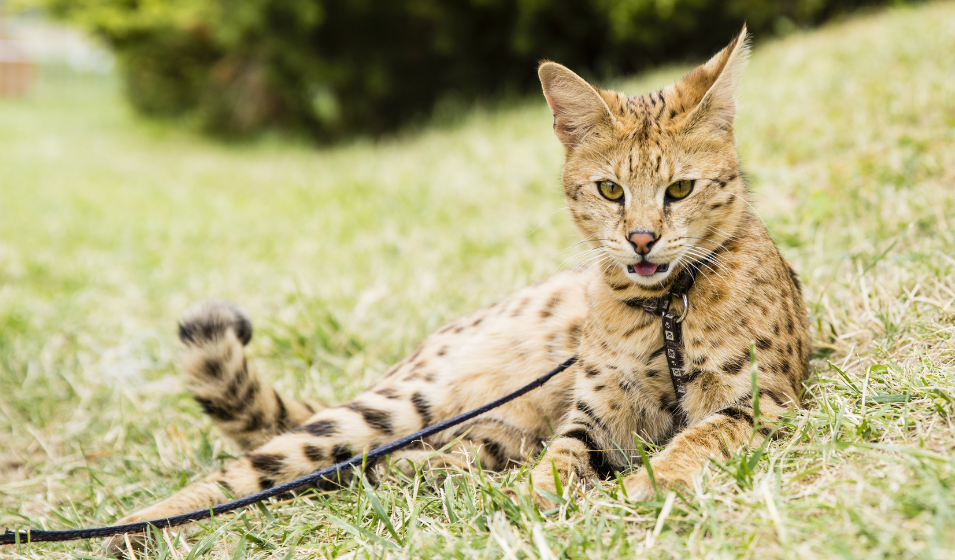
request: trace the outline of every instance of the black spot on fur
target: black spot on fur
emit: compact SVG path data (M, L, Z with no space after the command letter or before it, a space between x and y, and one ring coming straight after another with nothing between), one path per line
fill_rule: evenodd
M601 371L595 367L593 366L587 365L589 366L585 366L586 376L589 377L595 377L600 375Z
M439 356L443 356L446 355L448 348L448 346L443 346L437 351L437 355Z
M306 432L317 437L323 437L337 434L338 428L337 423L331 420L320 420L315 422L300 426L292 431L299 432Z
M281 397L276 392L275 395L277 410L276 421L277 427L283 431L289 427L290 422L287 409L285 404Z
M747 422L750 426L754 425L754 420L752 414L751 414L742 408L737 406L729 406L717 412L735 420Z
M577 410L578 410L586 415L598 426L604 427L604 422L588 404L582 401L577 401Z
M413 365L412 371L415 372L420 370L426 367L428 363L427 360L423 359Z
M234 496L234 492L232 487L226 480L220 480L215 483L222 489L225 494Z
M590 466L599 478L606 479L611 477L614 471L604 452L597 445L590 436L589 432L581 428L575 428L563 434L563 437L574 439L582 442L588 450L589 460Z
M666 349L665 345L659 348L653 352L649 355L646 361L646 365L650 365L654 360L663 355Z
M493 470L499 469L506 465L507 461L507 457L502 446L497 442L489 440L484 440L482 444L482 450L485 451L489 458L493 463L493 465L487 465L487 467Z
M222 360L218 357L211 358L208 358L204 361L203 368L204 373L210 377L217 379L222 376Z
M258 453L248 455L251 466L258 472L268 475L277 476L282 473L284 462L284 457L278 454Z
M340 444L333 448L332 453L332 459L335 464L340 463L346 461L352 457L352 453L350 447L346 444Z
M275 486L275 480L267 477L259 477L259 483L261 490L266 490L271 488Z
M769 350L772 346L772 341L764 337L758 337L756 341L756 347L760 350Z
M245 425L243 427L244 431L249 432L257 432L262 430L265 425L265 421L260 410L255 410L247 417Z
M400 398L396 390L392 388L383 388L375 391L375 393L385 397L389 399L395 399Z
M303 448L303 453L311 462L316 463L320 462L324 460L326 456L324 451L320 447L309 444L306 444Z
M784 407L784 402L772 391L760 389L760 394L763 395L768 396L776 405L780 407Z
M344 407L361 415L367 424L373 428L378 430L387 435L393 434L392 414L388 412L372 408L360 403L354 402L344 405Z
M199 403L205 413L215 419L222 421L230 421L236 419L236 411L231 409L222 407L221 404L211 400L199 397L194 397L197 403Z
M423 426L429 426L432 421L432 416L430 410L430 404L421 392L417 392L412 396L411 401L416 411L421 418Z
M737 374L741 373L745 364L749 362L750 356L749 352L745 351L737 358L733 360L730 360L721 365L721 369L724 373L733 374Z
M791 265L787 264L787 268L793 285L797 291L801 293L802 289L801 283L799 279L798 275Z

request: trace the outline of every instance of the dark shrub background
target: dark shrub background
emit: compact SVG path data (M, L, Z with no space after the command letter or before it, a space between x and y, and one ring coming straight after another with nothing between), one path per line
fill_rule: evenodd
M26 4L41 5L54 15L82 24L108 43L117 55L129 100L143 114L195 117L207 130L226 135L243 135L269 128L290 129L324 140L357 133L381 133L428 113L443 99L467 101L537 90L536 65L542 58L556 60L592 79L632 72L667 61L706 56L727 42L746 21L758 38L812 25L862 5L885 4L877 0L116 0L23 0Z

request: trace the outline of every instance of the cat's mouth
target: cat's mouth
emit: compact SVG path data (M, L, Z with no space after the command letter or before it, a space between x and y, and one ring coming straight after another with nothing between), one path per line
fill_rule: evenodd
M643 261L631 265L627 265L627 271L641 276L652 276L653 274L665 272L668 270L669 263L656 264L647 261Z

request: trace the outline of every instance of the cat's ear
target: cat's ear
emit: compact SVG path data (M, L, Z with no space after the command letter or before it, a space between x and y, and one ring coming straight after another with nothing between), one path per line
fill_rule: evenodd
M745 24L738 36L723 49L704 64L698 67L680 81L675 84L675 90L681 98L682 104L688 111L684 130L692 129L707 124L719 130L731 132L736 112L736 104L735 97L749 57L749 39Z
M554 117L554 131L563 144L569 148L584 141L588 137L612 133L614 119L607 104L595 88L579 76L562 65L552 62L543 62L538 69L545 97Z

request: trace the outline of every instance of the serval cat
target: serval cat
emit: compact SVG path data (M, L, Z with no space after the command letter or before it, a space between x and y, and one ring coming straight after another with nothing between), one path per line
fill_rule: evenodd
M726 455L745 444L758 445L770 433L753 410L751 349L755 350L761 415L770 420L799 405L800 386L807 376L810 345L808 321L799 282L748 203L748 191L739 168L734 133L735 95L748 54L746 28L728 46L676 83L639 97L598 89L558 63L544 62L538 70L557 136L565 149L562 183L570 217L601 263L585 271L562 272L442 327L351 402L331 407L278 394L249 369L242 349L252 338L251 322L238 306L209 301L187 310L180 323L184 369L195 399L244 454L232 464L154 505L124 518L123 522L158 519L214 505L287 482L483 404L516 389L576 354L576 364L534 392L392 456L427 468L464 467L478 460L485 469L503 469L536 460L532 481L540 489L555 492L555 470L562 482L588 484L639 461L633 438L666 446L651 459L656 489L644 468L624 478L627 498L644 501L671 487L690 484L711 456ZM688 377L684 399L678 403L670 377L659 318L631 302L664 296L682 270L696 271L682 328ZM544 494L533 492L540 505L550 504ZM111 543L112 550L124 548L121 536ZM681 312L684 302L674 300L672 309ZM681 408L687 425L674 420Z

